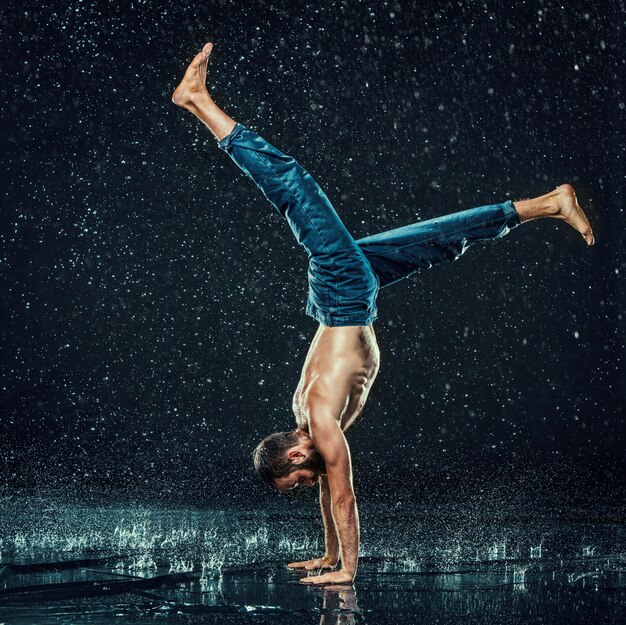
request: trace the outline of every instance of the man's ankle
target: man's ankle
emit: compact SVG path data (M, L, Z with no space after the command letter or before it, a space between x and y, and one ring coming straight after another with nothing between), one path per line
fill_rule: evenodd
M534 219L555 216L559 211L559 206L554 196L547 195L537 198L512 202L518 214L521 223Z

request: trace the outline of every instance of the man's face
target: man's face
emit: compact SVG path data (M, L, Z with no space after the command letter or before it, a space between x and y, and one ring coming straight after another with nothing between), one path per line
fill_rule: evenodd
M319 482L319 474L313 470L307 469L296 469L286 476L275 479L274 484L279 491L285 491L290 490L299 486L305 486L312 487Z

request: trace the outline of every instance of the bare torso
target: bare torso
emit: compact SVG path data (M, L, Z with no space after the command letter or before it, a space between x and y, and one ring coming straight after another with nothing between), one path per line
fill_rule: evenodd
M329 371L333 371L333 375L348 376L350 389L345 398L345 406L339 418L342 431L346 430L360 414L366 401L379 369L380 357L373 326L328 327L320 325L309 349L302 371L301 377L293 398L293 409L298 427L307 432L309 430L307 413L303 400L310 385L321 376L327 376Z

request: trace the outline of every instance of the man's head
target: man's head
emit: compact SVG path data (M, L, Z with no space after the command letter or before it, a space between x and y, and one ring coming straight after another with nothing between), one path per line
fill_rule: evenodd
M253 453L254 466L257 472L265 482L280 491L288 490L301 485L312 486L317 483L320 475L326 472L324 459L315 448L310 438L301 429L287 432L277 432L265 438L256 448Z

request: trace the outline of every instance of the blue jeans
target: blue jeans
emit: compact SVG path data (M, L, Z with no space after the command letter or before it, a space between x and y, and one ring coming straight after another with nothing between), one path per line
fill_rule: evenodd
M237 123L233 131L219 142L219 147L226 151L234 161L258 186L270 202L287 220L299 244L306 250L309 260L308 274L309 292L305 313L326 326L351 326L370 325L377 317L376 298L379 290L411 275L416 271L445 260L455 260L474 242L502 237L520 222L512 201L479 207L416 223L356 240L351 236L323 191L308 172L291 156L285 155L243 124Z

